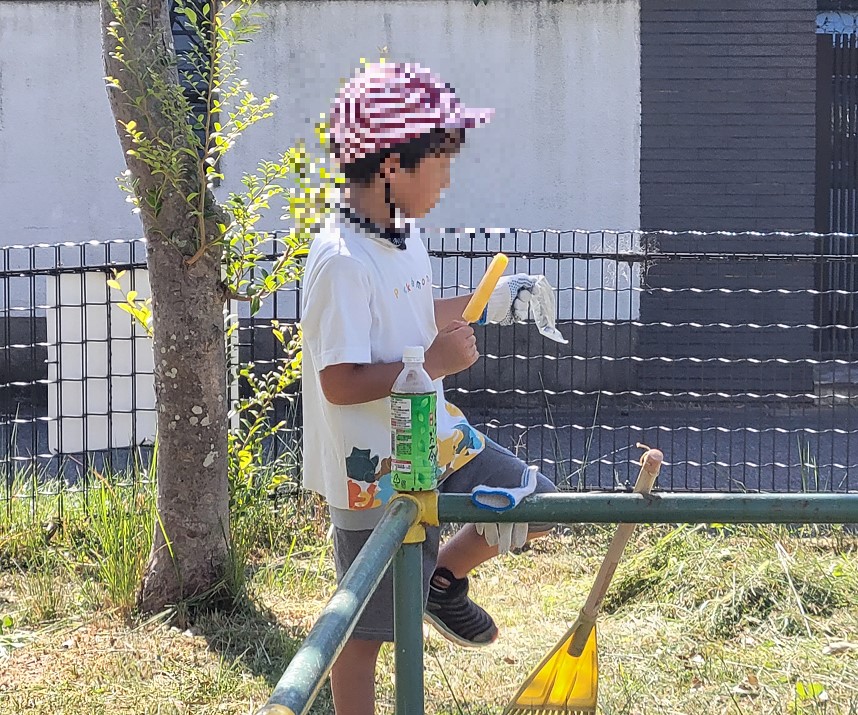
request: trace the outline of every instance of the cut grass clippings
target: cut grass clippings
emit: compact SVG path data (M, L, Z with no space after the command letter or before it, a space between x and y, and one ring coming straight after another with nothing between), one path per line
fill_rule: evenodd
M607 715L660 713L696 715L715 713L858 714L858 540L841 529L789 531L780 527L743 527L731 532L691 527L640 528L618 571L600 623L600 710ZM258 554L247 583L248 599L233 612L200 614L178 627L164 620L130 621L120 609L107 609L88 573L49 566L0 572L0 713L44 715L66 713L249 714L262 704L333 589L334 577L327 543L318 540ZM426 649L427 712L454 715L498 714L529 671L564 632L582 604L612 534L611 527L579 527L540 542L521 555L499 558L479 569L473 581L473 596L494 615L502 631L498 643L486 649L467 652L430 633ZM379 713L393 713L393 655L386 647L379 672ZM332 713L329 695L325 688L312 713ZM47 592L57 594L48 609L42 601Z

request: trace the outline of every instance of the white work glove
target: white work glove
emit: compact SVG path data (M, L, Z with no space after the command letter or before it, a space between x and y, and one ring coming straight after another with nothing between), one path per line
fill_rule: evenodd
M508 325L533 319L541 335L563 344L568 343L556 328L556 303L553 289L544 275L515 274L511 276L505 276L500 279L488 302L484 322Z
M501 277L491 295L486 308L486 322L509 326L515 322L525 322L529 316L530 309L529 305L534 287L541 276L521 274Z
M495 512L504 512L516 507L520 501L534 492L537 485L538 468L526 465L522 473L520 486L507 488L484 485L478 485L471 491L471 500L478 507ZM484 536L489 546L498 546L498 553L506 553L512 548L521 548L527 541L528 523L477 523L476 528L478 533Z
M484 537L489 546L498 546L498 554L508 553L512 548L519 549L525 545L528 535L528 523L478 523L474 525L478 533Z

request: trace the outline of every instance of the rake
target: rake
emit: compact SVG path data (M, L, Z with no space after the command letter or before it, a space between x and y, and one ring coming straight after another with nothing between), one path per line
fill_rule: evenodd
M632 534L636 524L619 524L589 595L574 624L552 650L547 654L521 687L505 710L503 715L592 715L596 713L598 690L598 659L596 619L610 583L624 549ZM634 493L649 494L660 469L664 455L658 450L643 447L648 450L640 457L641 468L634 489Z

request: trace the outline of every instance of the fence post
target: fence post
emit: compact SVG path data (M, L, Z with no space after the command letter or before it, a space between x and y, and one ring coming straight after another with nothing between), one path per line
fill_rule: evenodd
M396 715L424 715L423 639L422 620L424 605L423 601L422 542L402 544L394 560L394 621L396 692Z
M424 608L423 581L423 547L426 537L426 526L438 526L438 491L400 493L393 500L402 499L414 502L419 506L418 516L393 561L395 671L396 677L396 715L424 715L424 689L423 632L422 627Z
M338 588L284 672L267 703L256 715L306 715L332 666L351 634L367 603L382 579L403 540L413 529L412 525L420 512L419 502L415 505L416 500L392 500L377 526L343 578Z

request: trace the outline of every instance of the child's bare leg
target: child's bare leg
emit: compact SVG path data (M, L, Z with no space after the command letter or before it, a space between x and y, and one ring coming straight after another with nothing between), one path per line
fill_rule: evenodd
M457 578L465 578L469 572L481 564L498 554L498 546L489 546L484 537L477 532L474 524L468 524L461 529L441 547L437 562L437 568L446 568ZM538 533L532 533L528 535L528 541L543 536L550 532L545 531Z
M331 672L331 683L336 715L375 715L375 675L377 659L382 642L378 641L360 640L352 638L346 644L334 665Z

